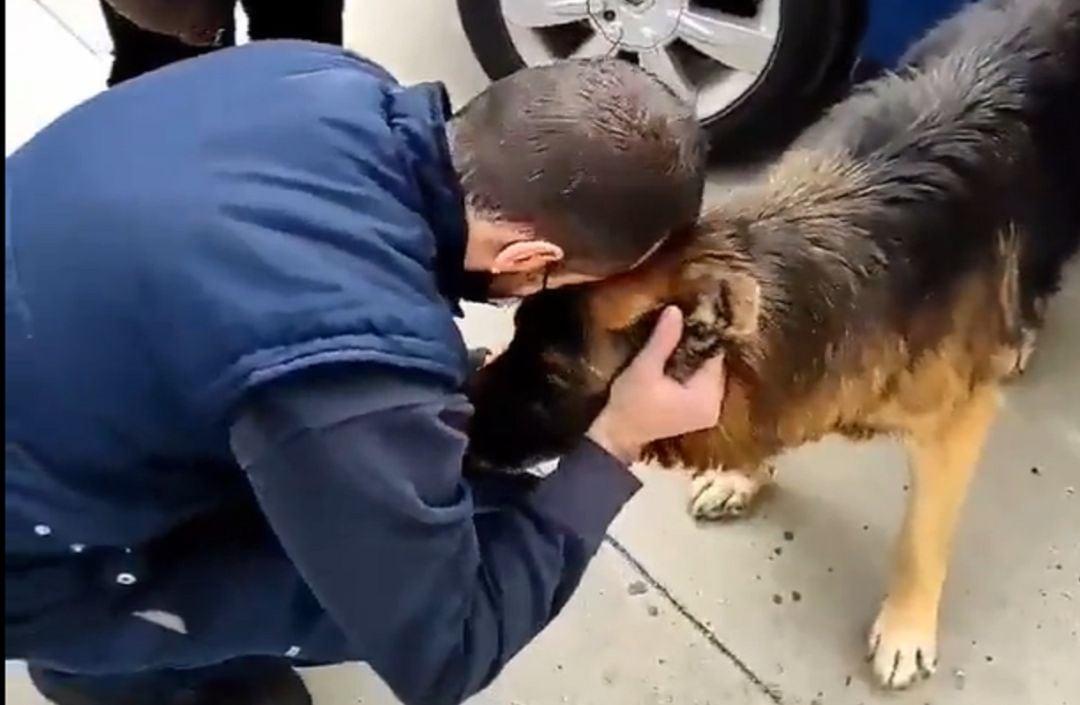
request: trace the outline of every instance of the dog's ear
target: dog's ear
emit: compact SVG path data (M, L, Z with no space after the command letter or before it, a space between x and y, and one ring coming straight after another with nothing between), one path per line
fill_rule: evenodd
M705 263L694 265L685 272L686 292L679 304L684 313L684 327L682 339L668 363L668 374L680 381L685 381L706 361L728 346L747 342L758 333L761 304L761 291L758 283L751 273L740 271L719 271Z
M718 334L727 340L737 341L746 339L757 333L760 318L761 296L760 286L754 276L748 272L731 271L714 273L703 273L699 264L697 273L693 269L687 274L691 288L695 293L695 304L687 319L703 326L713 326Z

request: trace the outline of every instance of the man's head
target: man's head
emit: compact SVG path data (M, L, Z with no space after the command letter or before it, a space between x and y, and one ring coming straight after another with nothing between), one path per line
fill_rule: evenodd
M466 198L470 224L465 268L482 279L492 297L523 296L547 288L593 280L629 270L648 256L672 231L693 223L700 210L704 181L704 141L692 109L678 99L665 85L636 66L620 60L568 61L524 70L498 81L468 104L453 118L450 147Z

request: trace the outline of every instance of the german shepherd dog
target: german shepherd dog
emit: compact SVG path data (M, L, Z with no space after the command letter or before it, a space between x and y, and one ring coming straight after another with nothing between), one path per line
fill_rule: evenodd
M898 689L934 672L939 605L955 523L997 406L1001 382L1023 369L1066 261L1080 246L1080 0L988 0L965 8L912 48L900 71L868 83L832 109L757 179L725 196L695 227L630 274L595 284L546 292L521 304L510 347L474 377L469 391L476 409L471 432L470 471L524 467L564 452L580 438L605 401L608 384L645 342L663 305L676 304L684 311L684 336L669 363L669 375L685 380L706 359L723 350L727 369L725 402L716 428L652 444L644 459L692 470L692 515L709 519L740 515L773 475L769 461L783 451L834 433L860 440L886 433L906 443L914 481L886 595L869 636L870 661L881 685Z

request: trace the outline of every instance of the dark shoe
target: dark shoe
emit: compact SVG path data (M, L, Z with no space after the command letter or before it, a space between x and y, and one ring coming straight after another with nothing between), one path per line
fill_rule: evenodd
M56 705L312 705L311 697L301 679L288 662L269 658L245 658L210 667L188 670L172 670L113 676L86 676L63 673L30 666L29 672L32 683L45 698Z

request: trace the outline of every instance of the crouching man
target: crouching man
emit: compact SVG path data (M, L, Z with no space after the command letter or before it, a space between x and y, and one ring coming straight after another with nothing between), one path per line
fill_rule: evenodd
M6 658L27 660L38 689L59 705L293 705L311 702L292 665L368 661L408 705L456 704L483 687L565 606L612 518L639 486L627 468L645 442L713 425L721 402L715 365L683 387L662 375L664 360L680 336L680 318L669 314L579 446L546 481L462 478L470 409L460 390L470 366L454 318L461 298L514 297L625 272L647 257L672 230L696 219L703 189L701 142L692 113L658 82L625 62L570 63L524 71L495 84L452 119L441 85L400 86L379 67L334 47L296 42L262 42L181 62L101 94L62 117L6 161Z

